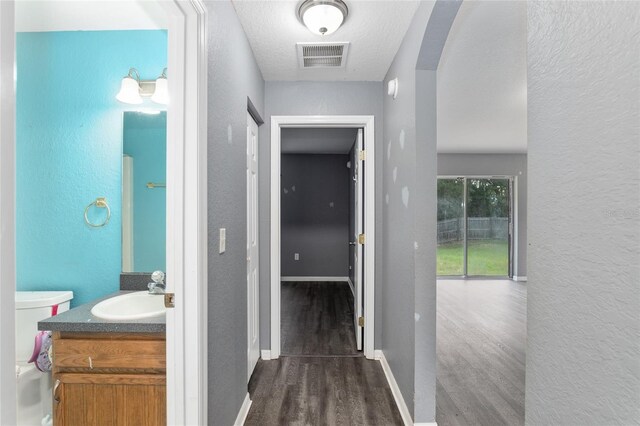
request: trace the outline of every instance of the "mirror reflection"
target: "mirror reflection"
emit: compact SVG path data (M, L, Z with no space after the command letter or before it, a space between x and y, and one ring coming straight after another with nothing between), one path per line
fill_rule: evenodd
M123 156L122 179L122 272L149 272L157 270L166 271L166 111L141 112L128 111L123 113Z

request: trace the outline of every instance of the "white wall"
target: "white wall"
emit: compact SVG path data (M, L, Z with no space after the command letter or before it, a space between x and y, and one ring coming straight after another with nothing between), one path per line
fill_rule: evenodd
M528 2L529 218L528 327L526 380L526 424L531 425L622 425L640 424L640 50L640 2Z
M527 148L527 99L526 95L527 75L526 51L527 33L526 1L463 1L450 32L438 68L438 153L525 153Z

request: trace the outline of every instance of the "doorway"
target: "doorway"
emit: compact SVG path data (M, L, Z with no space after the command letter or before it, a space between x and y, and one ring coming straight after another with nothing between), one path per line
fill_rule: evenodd
M360 254L352 267L353 279L349 274L345 277L315 277L316 281L338 281L342 279L353 282L353 309L354 339L368 359L374 359L373 331L374 325L374 244L375 240L374 227L375 222L374 199L375 175L373 156L374 152L374 118L370 116L273 116L272 120L271 135L271 280L271 342L270 359L278 358L282 352L281 309L282 288L281 284L284 259L281 255L284 242L282 238L282 200L286 191L294 191L293 187L283 188L282 165L282 131L287 128L300 129L309 128L360 129L359 134L360 146L355 139L357 161L350 165L361 175L361 198L362 214L359 219L355 219L354 232L345 243L347 253L350 241ZM296 255L294 251L292 259L295 263ZM298 281L298 276L290 279ZM360 270L356 264L362 265ZM297 259L301 258L297 252Z
M512 277L514 252L513 235L513 181L514 177L488 177L469 176L465 177L438 177L437 270L437 276L476 277Z
M206 83L206 10L200 1L187 2L175 0L161 4L168 20L168 47L167 68L171 70L169 90L171 100L167 125L168 136L173 142L167 168L168 179L175 184L167 191L167 243L173 248L167 252L167 274L173 278L167 283L167 291L174 294L175 309L168 310L166 321L167 336L167 424L204 424L207 418L207 319L206 218L207 194L206 190L207 108ZM3 299L6 303L0 313L3 320L0 335L5 343L0 354L0 373L4 390L0 399L0 424L15 424L15 378L14 319L15 268L14 264L15 239L12 231L2 235L0 274L3 281ZM0 7L0 64L3 118L15 117L14 74L15 64L14 1L4 1ZM10 119L1 122L0 167L3 176L0 194L0 219L3 229L15 229L15 216L11 213L15 208L15 139Z

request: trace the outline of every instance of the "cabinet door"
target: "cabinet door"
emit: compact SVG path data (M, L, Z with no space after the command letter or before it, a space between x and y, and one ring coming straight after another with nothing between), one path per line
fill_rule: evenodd
M68 425L72 426L123 425L140 426L145 425L154 426L166 424L166 383L165 376L137 374L118 374L64 373L56 375L54 382L54 426Z

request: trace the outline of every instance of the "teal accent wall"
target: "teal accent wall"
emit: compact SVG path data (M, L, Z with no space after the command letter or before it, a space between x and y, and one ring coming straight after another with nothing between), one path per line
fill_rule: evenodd
M134 259L133 270L137 272L151 272L157 270L166 271L166 188L149 188L145 185L149 182L166 184L166 112L156 115L151 115L143 113L125 113L124 122L123 153L133 158L133 221Z
M155 79L167 64L167 33L163 30L138 31L97 31L18 33L16 39L17 82L16 235L17 290L72 290L74 294L73 306L77 306L118 290L121 265L121 187L123 111L159 107L147 99L143 105L124 105L115 99L121 80L130 67L138 68L142 79ZM85 224L83 215L85 207L98 197L106 197L112 212L111 220L104 228L91 228Z

